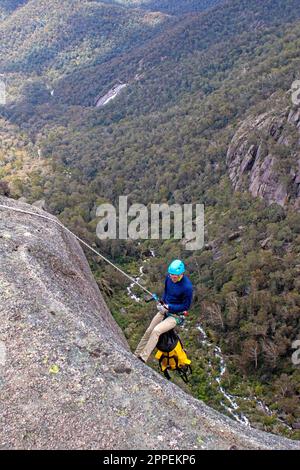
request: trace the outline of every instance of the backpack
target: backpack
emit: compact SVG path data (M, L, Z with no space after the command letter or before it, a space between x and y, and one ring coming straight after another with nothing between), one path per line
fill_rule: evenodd
M166 378L169 380L171 379L169 372L169 370L174 370L178 373L185 383L188 383L188 374L192 374L191 362L188 358L180 338L178 334L173 329L161 335L157 344L157 351L155 357L159 362L160 367Z

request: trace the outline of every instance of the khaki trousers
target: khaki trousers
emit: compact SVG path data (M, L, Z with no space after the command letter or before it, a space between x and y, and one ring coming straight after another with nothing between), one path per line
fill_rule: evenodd
M172 329L176 326L176 320L172 317L167 317L164 321L164 314L158 312L154 317L138 345L135 352L135 355L140 357L146 362L157 344L159 338L161 334L166 332Z

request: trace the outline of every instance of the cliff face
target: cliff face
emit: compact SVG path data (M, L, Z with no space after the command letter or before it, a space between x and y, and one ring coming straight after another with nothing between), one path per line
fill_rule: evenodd
M235 190L249 190L253 196L263 198L269 203L276 203L282 206L289 205L300 211L300 154L299 143L300 121L300 109L288 109L281 112L270 111L260 115L256 118L250 117L240 126L231 143L227 155L227 164L230 178Z
M247 428L216 412L191 397L136 359L130 352L123 334L112 318L93 278L82 250L77 241L52 222L0 208L0 390L0 449L72 449L227 449L234 445L240 448L300 448L300 444L278 437ZM7 205L43 214L43 210L0 196L0 204Z

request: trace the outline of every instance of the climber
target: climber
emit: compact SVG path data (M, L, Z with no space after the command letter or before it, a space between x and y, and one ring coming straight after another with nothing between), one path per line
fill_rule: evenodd
M146 363L150 355L156 346L161 334L173 329L177 325L182 325L184 321L184 314L190 307L192 301L193 291L193 287L191 282L185 274L185 264L180 260L175 260L169 265L168 274L165 280L165 288L163 296L161 300L157 305L158 312L154 317L144 335L140 341L136 349L135 354L140 360Z

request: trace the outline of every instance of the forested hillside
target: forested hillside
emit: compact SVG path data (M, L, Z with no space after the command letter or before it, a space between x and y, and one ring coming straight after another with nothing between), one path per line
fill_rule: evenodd
M299 438L297 424L300 420L300 369L292 364L292 343L300 334L299 312L300 214L295 203L298 191L296 174L299 158L298 120L289 121L286 116L296 115L298 107L291 101L291 86L300 76L300 6L298 0L228 0L204 12L197 8L209 2L116 2L112 4L82 1L49 2L31 0L0 23L0 73L7 77L8 104L0 108L0 132L2 140L0 177L8 184L13 197L25 196L29 202L44 198L48 208L77 233L119 263L132 274L136 274L148 248L153 248L156 254L144 268L148 288L160 292L167 263L173 258L181 256L186 260L196 293L194 305L182 336L194 362L194 372L189 391L221 411L225 409L217 378L222 364L196 327L204 328L212 345L220 346L228 365L220 383L227 392L236 396L241 409L257 427ZM203 250L188 253L178 241L152 242L114 241L100 242L95 235L97 205L105 200L117 204L119 195L128 195L130 203L204 203L206 207L206 244ZM90 259L95 276L107 297L111 310L134 348L153 313L153 306L133 303L128 297L123 280L107 266ZM249 191L248 173L233 173L232 162L241 165L251 145L261 148L263 158L275 155L277 162L273 169L287 195L281 206L257 191L255 198ZM96 108L96 101L118 83L127 85L117 97L104 106ZM257 129L255 124L267 110L270 115L264 127ZM258 406L260 399L270 410ZM274 132L270 127L275 121L278 125Z
M144 8L148 10L155 11L162 11L169 14L175 14L175 15L192 12L198 12L203 11L221 2L221 0L156 0L104 0L105 3L114 3L133 8Z
M56 0L47 1L41 0L32 0L7 18L0 31L1 50L0 67L5 73L20 73L24 76L31 74L36 76L44 73L50 80L61 74L72 72L75 68L104 62L129 49L130 50L155 34L161 23L165 21L165 16L159 13L154 15L138 10L128 10L114 5L85 1L60 2Z

